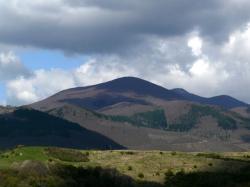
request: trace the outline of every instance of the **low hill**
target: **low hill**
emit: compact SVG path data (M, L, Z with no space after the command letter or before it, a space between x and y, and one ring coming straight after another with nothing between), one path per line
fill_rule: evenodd
M67 121L61 118L56 117L42 112L31 109L23 108L18 108L11 112L0 115L0 148L6 148L13 147L19 145L31 145L56 146L77 148L88 149L120 149L125 148L110 139L96 132L91 131L86 129L75 123Z

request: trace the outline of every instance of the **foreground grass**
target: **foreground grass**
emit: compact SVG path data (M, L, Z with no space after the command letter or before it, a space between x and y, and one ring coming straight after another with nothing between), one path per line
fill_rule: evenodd
M111 181L116 181L118 186L165 186L201 186L226 186L225 179L229 186L250 186L250 153L190 153L172 152L150 151L82 151L67 149L36 147L20 147L0 154L0 186L20 186L20 180L25 181L22 176L25 175L27 181L21 186L64 186L83 186L87 184L95 186L95 179L99 181L98 186L106 186L109 184L115 184ZM86 181L77 181L85 177ZM92 183L88 183L87 179L91 179ZM43 184L44 181L44 185L38 185L37 183Z

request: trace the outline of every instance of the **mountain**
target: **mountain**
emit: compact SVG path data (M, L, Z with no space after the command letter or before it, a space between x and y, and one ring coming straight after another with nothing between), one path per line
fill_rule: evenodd
M82 127L101 134L122 146L132 149L151 149L190 151L243 151L250 149L250 116L242 116L235 107L246 108L248 105L229 96L221 96L209 98L201 97L190 93L182 89L177 89L169 90L157 85L144 80L132 77L126 77L91 86L74 88L62 91L42 101L28 105L32 108L80 125Z
M118 144L106 137L96 132L91 131L86 129L75 123L67 121L61 118L56 117L42 112L31 109L25 108L18 108L11 111L4 112L0 116L0 148L8 148L13 147L19 145L24 145L35 146L39 145L44 146L52 146L67 147L89 149L123 149L124 147Z
M123 102L136 104L147 105L151 103L148 98L155 99L160 99L165 101L178 100L182 100L192 102L197 102L202 104L206 104L219 106L228 109L238 107L246 107L249 105L240 101L229 96L218 96L210 98L201 97L190 93L182 89L177 89L169 90L165 88L144 80L138 78L130 77L125 77L117 79L108 82L86 87L82 87L74 88L62 91L49 98L37 103L31 105L36 108L47 107L52 104L66 103L75 105L79 106L93 110L98 110L119 103Z
M215 105L218 106L228 109L239 107L245 107L249 106L249 105L232 97L225 95L217 96L209 98L202 97L191 93L183 89L182 89L179 88L171 90L180 96L183 97L181 98L188 101L197 102L203 104Z

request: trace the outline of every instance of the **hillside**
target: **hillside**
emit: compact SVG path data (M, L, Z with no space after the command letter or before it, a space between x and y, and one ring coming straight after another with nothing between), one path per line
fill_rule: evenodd
M74 148L91 149L121 149L125 147L123 147L106 137L96 132L91 131L86 129L75 123L70 122L60 118L38 111L30 109L24 108L18 108L11 112L0 115L0 148L6 148L13 147L19 145L34 145L70 147Z
M168 117L162 113L163 109L156 109L145 112L141 112L126 116L116 115L106 115L94 112L78 107L70 105L66 105L47 111L51 114L79 124L85 128L95 131L108 137L120 144L130 149L156 150L154 149L167 150L192 151L240 151L247 150L249 147L248 141L242 137L248 137L250 133L248 129L249 125L250 124L237 121L236 125L233 117L228 117L224 114L217 111L209 107L193 106L189 106L192 110L182 115L179 119L184 120L174 123L169 122ZM188 113L194 117L189 120L185 120ZM225 126L219 126L217 119L221 122L225 121ZM155 126L149 126L155 123ZM171 105L166 107L171 107Z
M62 91L44 100L30 105L33 108L76 123L87 129L97 132L130 149L155 149L168 150L191 151L242 151L250 149L250 117L243 116L233 109L241 108L245 108L246 104L231 97L227 96L221 96L209 98L201 97L190 93L182 89L177 89L169 90L144 80L131 77L125 77L108 82L86 87L74 88Z
M219 106L225 108L244 107L249 106L245 103L237 100L229 96L218 96L210 98L201 97L190 93L182 89L177 89L169 90L167 89L147 81L138 78L130 77L124 77L107 82L91 86L74 88L62 91L42 101L30 105L35 108L45 110L63 103L71 104L86 108L93 110L99 110L105 107L111 106L120 103L128 103L144 105L149 105L153 103L153 99L158 100L158 99L166 101L176 100L180 100L192 102L197 102L203 104L214 105Z
M249 167L250 167L249 152L239 153L189 153L175 152L153 151L84 151L69 149L63 149L52 147L20 147L13 150L0 153L0 186L10 187L25 186L39 186L60 187L73 186L104 187L108 186L119 187L162 187L166 186L183 187L194 187L207 186L211 187L228 186L234 187L239 186L249 186L250 182L250 178Z

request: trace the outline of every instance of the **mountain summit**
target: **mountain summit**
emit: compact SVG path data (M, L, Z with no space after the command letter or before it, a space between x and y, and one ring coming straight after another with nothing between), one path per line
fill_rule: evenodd
M65 103L77 105L86 108L95 110L114 105L119 103L124 102L135 104L148 104L154 100L160 99L165 101L176 100L184 101L195 102L202 104L213 105L229 109L237 107L247 107L247 104L232 97L224 95L208 98L199 96L191 93L181 88L169 90L163 87L142 79L134 77L123 77L114 80L99 84L85 87L79 87L66 90L60 92L49 98L37 103L33 104L32 106L40 108L41 106L49 104L49 105L57 103ZM147 99L150 97L150 101Z
M19 108L14 108L2 107L0 111L0 120L1 124L0 134L2 134L0 141L2 147L6 148L18 145L44 145L83 148L119 149L128 148L128 149L188 151L245 151L250 149L250 108L247 104L229 96L223 95L209 98L198 96L180 88L170 90L145 80L133 77L124 77L100 84L84 87L73 88L62 91L48 98L30 105Z

